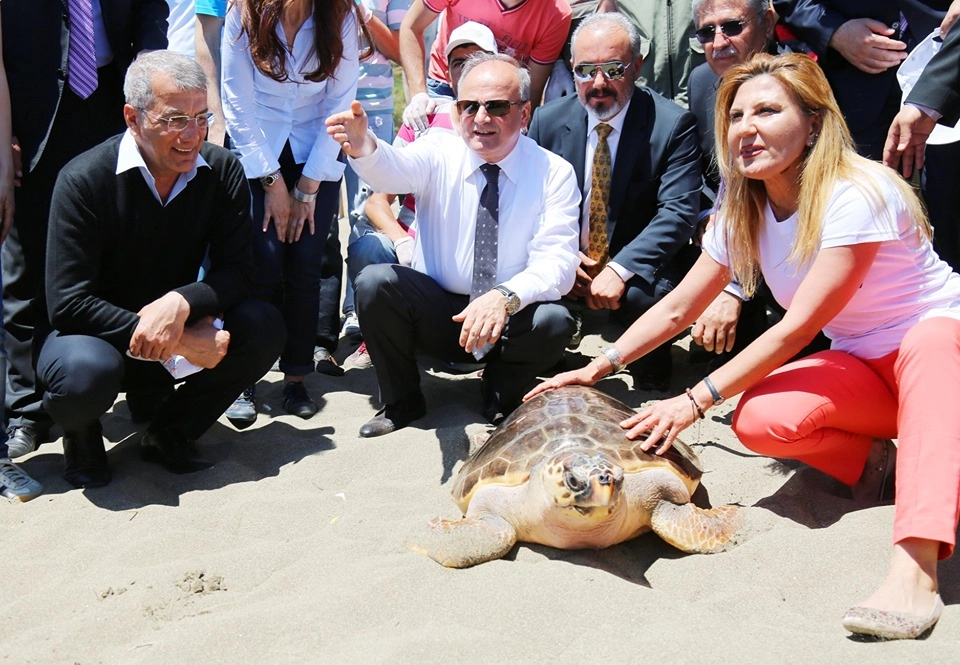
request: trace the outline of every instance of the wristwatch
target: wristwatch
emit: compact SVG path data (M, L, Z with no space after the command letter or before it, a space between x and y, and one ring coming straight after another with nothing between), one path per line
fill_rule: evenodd
M276 171L265 176L259 177L259 181L264 188L268 188L272 186L277 182L282 179L282 174L280 170L276 170Z
M506 311L508 315L512 315L519 311L521 303L518 295L503 285L497 285L492 288L505 296L507 300L506 303Z

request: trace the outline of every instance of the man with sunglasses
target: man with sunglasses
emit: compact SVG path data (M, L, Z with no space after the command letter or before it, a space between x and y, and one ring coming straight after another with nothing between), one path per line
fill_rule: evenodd
M580 238L580 265L574 287L567 295L581 309L608 310L614 320L627 326L671 290L695 258L690 241L695 229L701 181L700 154L693 115L648 88L634 84L642 61L640 54L641 37L635 26L620 13L603 13L585 18L573 36L572 49L577 95L545 104L534 116L529 136L573 165L583 195ZM672 370L670 344L666 344L629 367L640 390L667 390ZM599 169L607 169L597 157L607 151L610 174L606 182L597 178Z
M579 196L573 168L520 133L530 119L530 75L510 56L478 53L465 63L452 116L460 136L449 133L429 134L401 149L373 139L361 106L355 101L350 111L327 118L328 133L341 143L358 173L379 192L411 192L416 196L418 230L412 265L377 264L364 267L355 280L357 309L385 407L359 430L362 437L380 436L409 425L427 413L416 358L416 348L444 361L486 363L481 381L485 418L496 425L518 405L529 386L562 357L564 347L574 328L573 316L557 300L572 286L577 263L576 243Z
M194 444L242 390L262 376L279 354L285 337L280 313L268 303L247 299L253 270L249 191L241 165L232 152L204 141L212 115L207 108L207 79L201 67L190 57L164 50L141 55L129 68L124 84L126 132L85 152L66 165L57 179L52 202L46 275L46 295L52 330L40 350L36 369L45 407L64 432L65 479L77 488L107 485L112 476L104 445L100 418L124 390L132 421L149 423L141 441L142 456L177 474L198 471L212 465L197 453ZM202 281L195 281L205 254L210 260Z

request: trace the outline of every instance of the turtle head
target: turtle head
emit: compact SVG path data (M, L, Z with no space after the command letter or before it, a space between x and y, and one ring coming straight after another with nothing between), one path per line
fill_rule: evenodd
M622 469L607 457L594 451L565 451L555 456L545 467L544 478L546 488L557 507L576 511L582 515L606 516L613 508L618 501L624 475Z

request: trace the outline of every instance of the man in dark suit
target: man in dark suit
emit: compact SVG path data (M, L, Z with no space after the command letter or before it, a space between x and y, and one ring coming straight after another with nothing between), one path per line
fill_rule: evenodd
M35 376L36 353L49 328L43 294L46 233L55 176L71 158L124 130L122 82L127 68L139 51L165 48L168 7L165 0L5 0L1 3L4 56L10 90L14 141L23 173L21 185L15 192L16 214L13 227L2 249L4 325L9 364L5 410L9 428L9 456L16 457L31 452L53 423L44 411Z
M572 47L577 96L559 99L540 108L535 115L528 134L542 146L560 155L574 166L583 197L581 221L581 262L576 282L568 296L593 310L609 309L616 320L628 325L672 289L692 262L693 247L689 242L695 230L701 185L700 151L693 115L647 88L634 85L641 64L639 32L628 19L617 13L602 13L586 18L574 34ZM670 344L664 345L630 366L638 388L644 390L667 390L671 373Z

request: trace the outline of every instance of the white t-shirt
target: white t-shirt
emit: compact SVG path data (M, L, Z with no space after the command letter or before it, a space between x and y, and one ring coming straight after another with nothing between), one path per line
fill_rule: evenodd
M821 247L828 248L881 241L877 255L860 288L843 309L824 329L832 348L863 358L880 358L898 349L905 333L919 321L932 316L947 316L960 319L960 276L938 257L929 241L918 235L908 208L900 192L887 177L874 177L884 205L878 211L866 193L851 182L841 181L835 187L822 228ZM767 204L760 239L760 268L766 282L777 301L787 309L812 264L797 265L787 262L799 221L796 214L778 223ZM730 265L722 233L722 215L704 238L703 246L708 255L723 265Z

